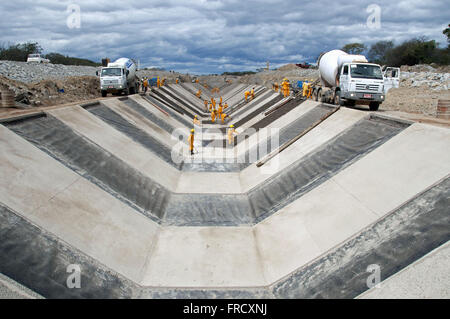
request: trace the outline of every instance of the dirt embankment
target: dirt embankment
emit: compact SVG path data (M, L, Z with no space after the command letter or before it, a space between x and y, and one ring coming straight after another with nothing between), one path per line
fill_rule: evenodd
M0 77L0 86L5 87L15 93L17 102L21 103L23 107L30 106L50 106L94 99L99 97L99 81L97 77L87 76L68 77L60 80L43 80L39 82L29 84L17 81L1 76Z

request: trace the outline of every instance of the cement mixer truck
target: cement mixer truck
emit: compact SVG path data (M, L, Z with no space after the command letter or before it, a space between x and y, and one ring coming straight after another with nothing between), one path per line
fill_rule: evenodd
M113 62L109 62L106 67L103 67L100 72L100 81L101 91L102 97L106 97L108 93L111 93L117 95L124 93L125 95L138 93L139 86L138 79L136 75L137 68L136 64L133 60L126 58L121 58ZM99 75L99 72L96 73Z
M377 64L368 63L367 59L362 55L352 55L340 50L333 50L321 55L318 62L320 78L312 87L313 98L318 101L340 105L354 106L356 104L368 104L371 111L377 111L380 104L385 100L384 85L384 79L381 67Z

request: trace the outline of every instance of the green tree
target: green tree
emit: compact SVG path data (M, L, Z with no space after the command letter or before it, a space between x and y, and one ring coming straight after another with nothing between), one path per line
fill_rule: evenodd
M366 47L364 44L360 43L351 43L343 46L341 50L350 54L360 54L365 51Z
M368 52L368 57L370 61L376 63L381 64L385 64L386 60L386 54L391 50L394 48L394 43L391 41L379 41L374 44L373 44Z
M438 63L440 64L445 63L444 58L441 51L438 47L438 43L436 41L432 40L427 41L425 38L421 37L422 38L417 38L406 41L392 49L387 52L386 57L386 63L391 66L411 65L420 64Z
M0 48L0 60L23 61L27 61L28 55L31 54L40 54L43 50L41 46L36 42L28 42L19 44L11 45L7 47Z
M45 58L49 59L51 63L56 64L70 65L91 66L98 66L102 65L100 63L96 63L92 61L85 59L76 58L62 55L63 54L55 53L50 53L45 56Z
M443 29L443 33L446 37L447 35L447 42L450 43L450 23L447 28L444 30Z

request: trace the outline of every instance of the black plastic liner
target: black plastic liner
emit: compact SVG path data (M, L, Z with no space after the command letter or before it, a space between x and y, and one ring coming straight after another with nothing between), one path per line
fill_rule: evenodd
M77 134L54 117L42 117L32 120L7 123L9 128L81 175L157 222L174 224L178 222L182 224L229 226L233 225L252 224L259 222L327 180L338 172L403 130L408 125L375 117L362 120L306 157L299 160L256 187L246 194L218 194L205 196L193 194L174 194L93 143ZM243 167L238 164L210 163L211 164L197 163L189 164L185 163L182 168L203 171L209 168L216 171L227 171ZM184 219L178 218L184 215Z
M299 269L287 277L268 287L252 288L216 289L154 288L140 286L108 268L49 233L35 226L15 212L0 203L0 268L0 272L46 298L57 299L84 298L88 299L129 298L190 298L226 298L241 299L280 298L284 299L323 298L335 299L354 298L367 290L368 265L377 264L382 268L382 280L390 277L450 240L450 215L447 210L450 205L450 177L421 194L420 194L354 238L346 242L312 263ZM71 264L78 264L82 270L82 284L80 289L68 289L66 283L68 274L66 267Z
M154 90L156 91L152 91L151 96L156 97L157 97L165 103L175 109L179 109L182 110L183 114L184 114L190 118L193 119L195 115L198 115L196 113L191 111L191 110L184 108L183 108L179 105L168 98L163 94L163 90Z
M293 164L249 192L248 196L258 222L277 211L282 207L298 198L305 193L321 184L362 156L376 148L406 128L407 124L384 120L375 117L361 120L353 126L309 155Z
M158 221L163 216L170 194L166 189L105 150L76 133L70 128L57 119L51 116L30 120L7 123L6 126L15 133L24 138L54 158L101 188L153 220Z
M169 124L165 121L146 109L138 103L135 101L130 99L126 99L121 102L125 104L143 116L147 119L154 123L158 126L163 129L171 135L176 128Z
M218 225L225 226L232 226L247 225L253 223L254 217L247 196L239 194L235 195L227 194L172 194L172 196L164 217L164 224L183 226L214 226Z
M166 162L178 169L181 169L183 163L175 163L172 159L172 150L144 131L140 129L131 123L114 111L106 106L102 105L98 105L90 108L87 110L105 122L151 151L157 156Z
M420 194L354 238L346 242L311 264L301 268L288 277L273 285L272 290L276 298L291 299L319 298L334 299L346 299L355 298L369 289L367 285L367 280L370 274L367 270L368 265L378 265L381 270L381 280L385 280L423 257L430 252L446 243L450 240L450 216L449 212L450 202L450 177Z
M190 127L194 124L193 123L189 121L182 116L181 116L179 112L175 111L171 108L165 106L162 102L156 101L152 101L152 97L145 96L144 98L149 101L149 102L154 103L159 107L165 111L169 114L179 122L189 128ZM185 113L180 113L183 114Z

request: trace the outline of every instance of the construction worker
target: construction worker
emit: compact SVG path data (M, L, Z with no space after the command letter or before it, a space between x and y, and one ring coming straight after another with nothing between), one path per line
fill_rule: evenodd
M176 84L179 84L179 80L180 79L176 78Z
M237 135L236 131L234 127L234 125L230 125L229 129L228 130L228 141L229 145L233 144L234 140L234 136Z
M189 148L191 155L194 155L194 138L195 130L193 129L192 128L191 133L188 139L189 144Z
M199 90L198 91L196 94L197 97L200 98L201 98L202 92L203 91Z
M288 79L286 78L284 78L282 84L282 90L283 95L285 98L289 96L290 94L290 84Z
M199 126L201 126L201 121L199 120L197 115L195 115L193 120L193 124Z
M157 80L157 88L160 88L161 84L160 78L158 75Z
M146 93L148 89L148 83L149 85L148 80L148 78L145 78L143 81L144 93Z
M221 123L224 124L225 123L225 119L228 118L232 119L225 113L222 113L221 118Z
M204 100L205 111L208 111L208 101L206 100Z
M223 111L223 107L220 103L219 106L218 110L217 114L218 112L218 117L221 118Z
M248 98L250 95L250 91L245 91L244 95L245 93L245 102L248 102Z
M224 105L224 109L227 109L228 108L228 104L226 102Z
M255 96L255 90L254 89L256 88L252 88L250 95L251 93L251 99L253 100Z
M211 113L211 119L213 124L214 124L217 116L217 112L214 108Z
M165 84L166 79L162 79L161 86L164 86Z
M218 104L222 105L223 101L223 99L224 98L220 97L220 103Z
M211 98L211 100L214 110L216 107L216 102L214 98Z
M309 98L311 95L311 84L306 81L303 84L302 88L303 90L303 94L302 92L303 97Z
M276 90L274 91L278 93L279 87L279 85L276 81L273 85L273 89Z

